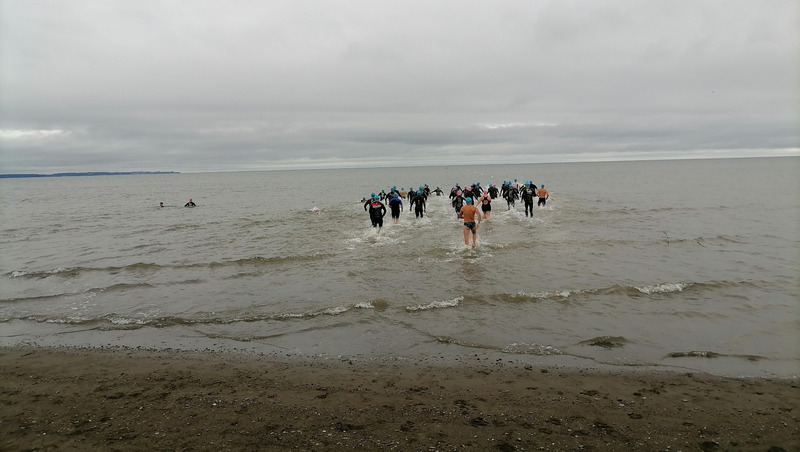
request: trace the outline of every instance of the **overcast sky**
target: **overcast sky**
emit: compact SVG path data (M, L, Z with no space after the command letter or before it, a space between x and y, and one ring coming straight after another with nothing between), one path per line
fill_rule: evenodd
M202 171L319 167L578 161L783 155L800 155L798 78L800 11L798 0L608 0L490 0L341 0L166 1L110 0L0 0L0 173L161 170Z

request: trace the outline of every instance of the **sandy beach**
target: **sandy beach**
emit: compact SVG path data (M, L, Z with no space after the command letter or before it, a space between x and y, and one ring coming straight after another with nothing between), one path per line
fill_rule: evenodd
M455 365L383 361L362 362L345 359L294 360L226 354L164 351L26 348L0 348L2 405L1 450L421 450L521 450L764 451L800 451L799 393L795 379L736 379L697 374L642 371L605 371L530 367L483 360Z

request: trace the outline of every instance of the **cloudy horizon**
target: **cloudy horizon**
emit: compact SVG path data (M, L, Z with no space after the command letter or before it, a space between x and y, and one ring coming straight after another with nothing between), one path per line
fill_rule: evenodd
M594 161L799 155L798 34L800 3L788 0L766 2L732 1L479 1L329 2L317 0L172 2L0 0L0 173L47 173L81 171L230 171L305 168Z

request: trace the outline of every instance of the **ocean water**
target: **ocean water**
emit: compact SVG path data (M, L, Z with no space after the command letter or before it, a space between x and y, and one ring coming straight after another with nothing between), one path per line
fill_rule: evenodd
M447 360L498 360L547 365L643 367L696 371L735 376L797 376L800 371L800 158L772 158L519 165L458 166L82 177L0 180L0 345L20 344L135 347L235 351L354 359L380 357ZM373 191L426 184L448 191L455 184L496 184L515 179L545 184L552 194L547 206L526 217L521 204L509 209L501 198L493 203L493 218L481 226L478 248L464 247L461 226L446 196L429 198L426 216L417 220L406 206L398 225L387 221L378 235L359 200ZM182 207L192 197L197 208Z

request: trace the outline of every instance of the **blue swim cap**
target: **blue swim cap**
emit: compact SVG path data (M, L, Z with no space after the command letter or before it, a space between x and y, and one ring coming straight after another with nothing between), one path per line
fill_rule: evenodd
M371 195L373 197L377 194L374 192L372 192Z
M472 199L471 197L467 197L466 199L465 197L465 201L468 203L472 203Z
M419 186L419 190L422 190L424 187L423 186Z
M546 186L543 184L542 183L541 188L544 188Z

